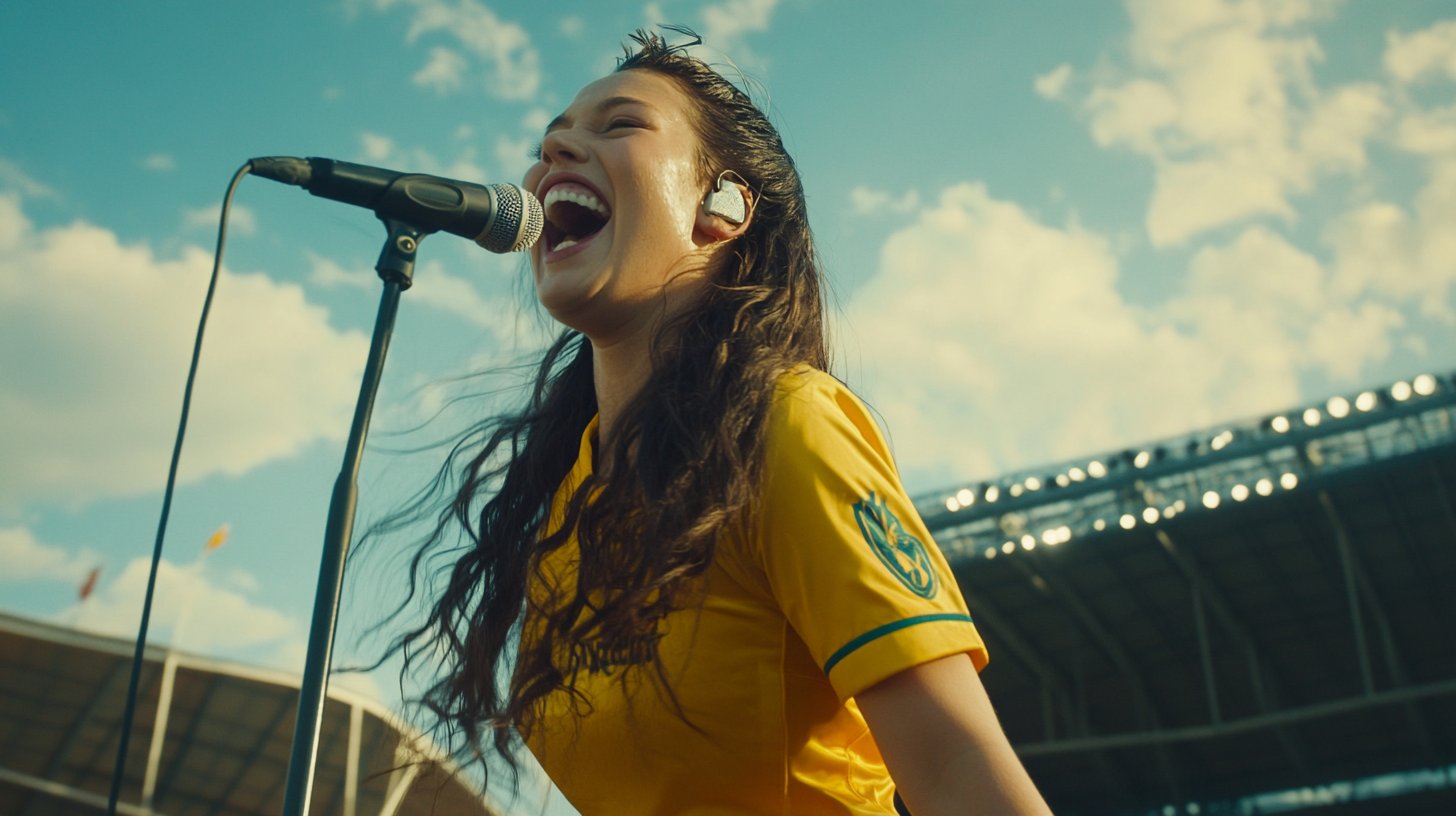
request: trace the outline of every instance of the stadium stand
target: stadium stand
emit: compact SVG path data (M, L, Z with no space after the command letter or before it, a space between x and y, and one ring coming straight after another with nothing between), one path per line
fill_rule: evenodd
M236 816L279 813L298 698L299 677L285 673L148 647L119 811L123 816ZM105 813L134 644L0 613L0 814L11 816L94 816ZM343 689L331 688L326 706L311 813L318 816L486 816L499 812L438 748L380 704ZM164 713L157 729L159 707Z
M1330 398L1323 404L923 496L916 502L949 559L993 658L983 677L1015 747L1058 814L1255 814L1302 811L1314 816L1456 814L1456 519L1450 487L1456 480L1456 380L1424 375L1383 389Z

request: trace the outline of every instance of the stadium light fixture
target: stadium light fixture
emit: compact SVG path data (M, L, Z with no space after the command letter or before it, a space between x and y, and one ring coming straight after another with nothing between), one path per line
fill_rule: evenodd
M1034 549L1037 543L1035 538L1029 534L1024 534L1021 539L1021 545L1025 550L1029 551Z
M1219 494L1215 491L1210 490L1204 493L1202 500L1205 507L1209 509L1215 509L1219 506L1221 498Z
M1326 406L1326 410L1332 418L1341 419L1347 416L1350 411L1350 404L1344 397L1336 396L1328 400Z
M1321 416L1319 409L1311 407L1307 409L1303 412L1302 418L1305 424L1310 427L1316 427L1320 424Z
M1151 453L1148 451L1141 451L1136 456L1133 463L1135 467L1140 469L1145 467L1151 462Z
M1086 473L1081 468L1073 466L1068 472L1068 475L1071 480L1075 482L1082 482L1087 478Z
M1042 486L1042 482L1037 476L1029 476L1024 481L1025 488L1030 491L1038 491Z
M1162 512L1162 517L1165 519L1171 519L1178 513L1177 508L1171 505L1164 508Z
M1390 391L1391 397L1398 402L1408 400L1412 394L1412 388L1410 384L1404 381L1399 381L1391 386Z
M985 551L985 557L988 559L993 559L996 557L997 551L995 547L988 547Z
M988 503L995 503L999 498L999 488L993 485L986 488L983 492L983 496Z
M1008 491L1011 497L1015 498L1020 496L1024 493L1024 489L1021 483L1016 483L1011 486Z
M970 489L963 488L957 492L955 498L962 507L969 507L973 505L976 498L974 493Z
M1130 514L1125 514L1120 517L1119 522L1120 526L1124 529L1132 529L1136 523L1136 518Z
M1156 507L1148 507L1143 510L1142 516L1145 523L1152 524L1158 521L1160 514Z
M1173 505L1177 512L1181 513L1186 510L1186 503L1181 499L1177 499Z
M1434 377L1429 374L1423 374L1416 377L1413 382L1413 389L1417 395L1428 396L1434 393L1436 389L1437 383Z
M1260 478L1255 485L1255 491L1258 495L1267 497L1273 493L1273 482L1267 478Z
M1060 487L1067 487L1071 482L1070 477L1066 474L1058 474L1055 478L1055 483Z
M1230 496L1236 501L1242 502L1247 499L1249 495L1249 491L1248 487L1242 484L1237 484L1230 490Z
M1297 487L1299 481L1297 475L1291 472L1285 472L1280 478L1280 485L1287 490L1291 490Z
M1377 403L1377 395L1372 391L1365 391L1358 395L1355 402L1355 407L1362 412L1367 412L1374 409Z
M956 512L961 509L961 505L958 501L956 497L952 496L945 499L944 504L949 512Z
M1233 441L1234 437L1233 431L1226 429L1214 437L1210 443L1211 448L1215 451L1221 450Z
M1106 520L1099 518L1094 522L1093 526L1094 530L1098 531L1102 531L1106 529Z
M1278 433L1285 433L1289 431L1291 426L1288 418L1281 415L1273 418L1270 423L1271 428Z
M1014 542L1008 541L1002 544L1002 551L1007 554L1014 552L1015 548Z
M1106 468L1101 461L1094 460L1090 462L1087 468L1088 475L1094 478L1101 478L1105 476L1107 472Z

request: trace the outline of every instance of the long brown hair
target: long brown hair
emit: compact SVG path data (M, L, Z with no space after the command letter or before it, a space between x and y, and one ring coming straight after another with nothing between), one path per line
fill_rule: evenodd
M775 129L747 95L700 60L639 29L616 69L656 72L677 82L693 102L704 185L724 170L734 170L754 191L754 215L747 232L733 241L700 300L671 319L653 336L653 375L623 412L595 471L567 502L564 525L546 535L553 498L578 457L581 436L596 411L591 348L585 336L563 331L541 361L524 410L484 421L455 444L437 478L411 506L419 509L431 496L448 497L448 505L434 514L433 530L412 558L409 576L412 598L424 571L442 555L453 558L426 621L395 642L407 672L424 657L433 676L419 701L479 759L489 742L509 761L513 725L526 725L546 695L572 690L580 665L571 657L585 641L609 651L654 643L661 618L691 602L693 583L711 565L719 543L735 524L752 516L759 500L767 422L779 376L799 364L828 370L821 267L815 252L800 178ZM541 581L542 557L566 544L575 530L581 555L573 586L539 603L528 598L528 583ZM528 617L532 636L519 637Z

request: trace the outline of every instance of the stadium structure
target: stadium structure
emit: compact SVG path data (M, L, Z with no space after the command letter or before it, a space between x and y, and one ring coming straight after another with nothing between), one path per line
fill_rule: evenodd
M141 690L118 811L122 816L237 816L280 813L298 697L299 676L148 646L141 676ZM106 813L134 644L0 613L0 814L7 816L95 816ZM332 685L325 708L317 772L310 812L317 816L491 816L499 811L443 752L381 704Z
M1456 378L1427 374L1380 389L1333 397L1318 405L918 497L918 508L949 560L993 659L982 677L1019 755L1057 814L1246 815L1300 811L1312 816L1456 814L1456 517L1450 488L1456 481Z

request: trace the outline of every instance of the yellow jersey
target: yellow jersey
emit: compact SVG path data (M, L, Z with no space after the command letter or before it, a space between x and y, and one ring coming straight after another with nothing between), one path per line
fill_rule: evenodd
M978 670L986 665L986 652L946 562L905 493L882 435L865 407L842 383L825 373L803 366L781 378L769 424L763 500L756 530L724 540L705 576L701 604L671 613L662 622L657 646L672 694L664 692L641 649L599 654L589 649L575 686L586 706L561 691L548 696L526 744L563 794L585 816L792 814L893 814L893 784L853 696L906 668L953 654L968 652ZM591 472L597 424L595 418L582 436L579 458L557 494L552 524L559 529L566 501ZM548 556L541 566L554 581L573 572L577 545L574 539Z

